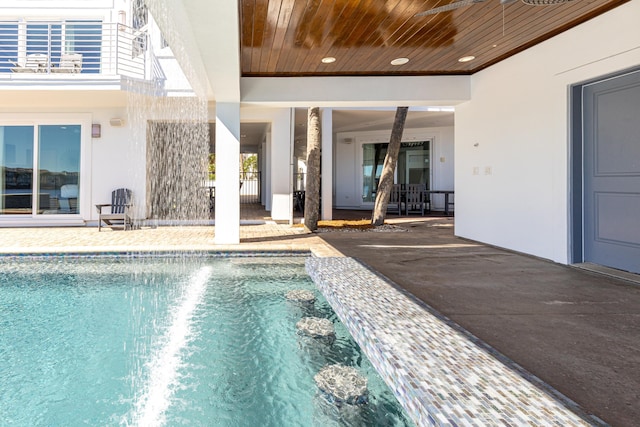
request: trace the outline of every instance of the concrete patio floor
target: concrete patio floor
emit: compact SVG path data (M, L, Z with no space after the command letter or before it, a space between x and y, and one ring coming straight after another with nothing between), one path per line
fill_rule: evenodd
M392 218L388 219L409 232L367 233L330 232L319 234L323 239L347 256L352 257L378 272L443 316L449 319L507 358L506 363L519 366L578 404L586 413L593 414L613 426L638 426L640 416L640 284L602 275L454 237L454 221L453 217L409 218Z
M579 405L587 414L593 414L612 426L636 426L640 417L640 374L640 285L488 246L454 237L454 217L391 217L386 221L398 227L396 232L354 232L342 231L306 234L302 228L270 223L241 226L241 245L215 246L213 239L215 227L157 227L124 232L112 231L99 232L95 227L65 228L0 228L0 253L29 253L179 250L264 250L309 250L322 257L349 256L372 268L433 310L481 340L508 364L519 366ZM334 218L356 219L369 217L367 212L336 211Z

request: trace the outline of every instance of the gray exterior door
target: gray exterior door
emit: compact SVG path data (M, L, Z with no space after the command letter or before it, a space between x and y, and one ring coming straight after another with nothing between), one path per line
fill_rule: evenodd
M583 156L584 261L633 272L640 273L640 71L583 86Z

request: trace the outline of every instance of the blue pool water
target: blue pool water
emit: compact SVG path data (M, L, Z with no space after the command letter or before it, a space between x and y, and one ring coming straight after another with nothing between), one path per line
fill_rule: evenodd
M412 425L402 408L305 273L303 257L171 258L85 258L67 260L53 257L47 260L18 261L0 260L0 424L19 426L108 426L129 425L152 426L395 426ZM318 390L312 377L324 366L335 362L355 367L368 378L369 403L361 406L331 404ZM304 315L331 319L336 329L336 340L330 344L299 335L295 325ZM319 298L312 307L288 301L284 295L291 289L310 289Z

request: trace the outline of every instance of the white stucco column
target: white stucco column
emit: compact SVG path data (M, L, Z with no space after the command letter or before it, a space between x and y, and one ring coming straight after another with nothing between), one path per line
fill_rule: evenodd
M271 168L270 172L271 176L271 189L272 195L271 212L271 216L274 221L286 221L293 222L292 180L293 178L293 131L294 121L293 119L294 109L283 109L274 114L271 124Z
M216 157L215 161L216 167L215 220L215 244L239 244L240 238L240 221L239 176L240 169L239 165L240 159L240 108L239 103L216 103L216 119L215 136L216 146L215 151Z
M262 193L262 197L264 201L264 206L267 211L271 211L272 198L271 195L271 164L272 166L271 157L272 134L270 130L267 134L267 137L264 144L264 151L265 155L263 173L263 177L262 177L264 185Z
M332 220L333 192L333 137L332 112L332 108L323 108L321 111L321 197L321 220Z

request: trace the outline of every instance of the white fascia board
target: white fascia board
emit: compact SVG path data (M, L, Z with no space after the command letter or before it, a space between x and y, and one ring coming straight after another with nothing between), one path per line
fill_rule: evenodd
M63 109L70 108L82 111L88 109L110 107L126 107L128 98L127 92L121 90L119 86L111 89L105 87L101 90L96 90L93 88L85 90L66 90L62 94L60 90L51 90L48 88L41 90L24 90L0 91L0 111L40 111L43 109L53 109L57 111Z
M110 9L114 7L114 0L94 0L90 1L84 0L13 0L10 2L0 2L0 10L5 9L18 9L22 8L26 10L31 9L41 10L44 9L52 9L56 10L65 9L69 10L74 9Z
M445 106L456 105L470 100L470 76L378 76L370 77L245 77L241 79L242 105L256 104L274 106L305 107L310 105L322 107L368 107L396 105L415 106Z

